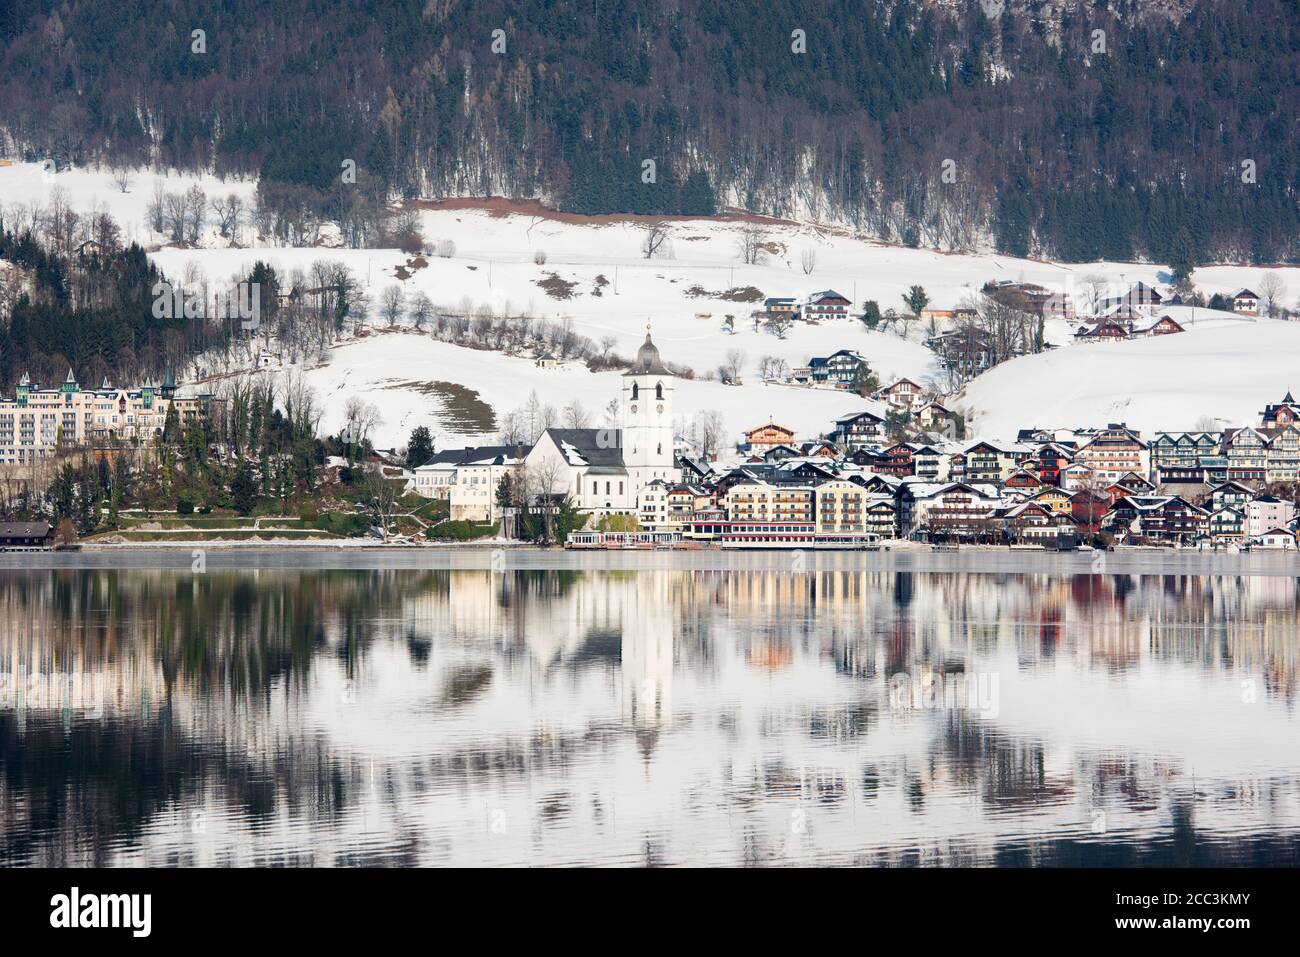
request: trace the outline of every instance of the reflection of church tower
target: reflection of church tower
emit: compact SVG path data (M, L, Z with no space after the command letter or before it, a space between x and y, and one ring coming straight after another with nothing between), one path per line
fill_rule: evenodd
M632 478L633 491L655 478L674 480L673 405L674 378L662 361L648 331L645 341L638 351L636 360L623 377L622 402L622 446L624 464Z
M623 609L621 651L624 719L637 733L645 758L653 748L657 732L671 723L673 669L674 655L672 605L668 593L669 576L664 574L639 574L621 587L627 598Z

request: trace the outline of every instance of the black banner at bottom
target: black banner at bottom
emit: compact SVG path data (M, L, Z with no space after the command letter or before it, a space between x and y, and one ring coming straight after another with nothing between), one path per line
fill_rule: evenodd
M217 943L374 944L397 934L420 934L439 927L474 928L490 934L494 945L515 935L552 937L563 928L579 933L619 927L635 941L654 925L664 928L690 921L693 936L718 937L730 947L750 936L764 946L863 930L865 921L884 922L929 944L974 941L982 934L1055 933L1065 940L1182 938L1195 934L1227 944L1260 931L1276 935L1292 926L1300 872L1293 870L973 870L815 870L709 871L476 870L33 870L0 870L0 907L7 942L75 936L77 944Z

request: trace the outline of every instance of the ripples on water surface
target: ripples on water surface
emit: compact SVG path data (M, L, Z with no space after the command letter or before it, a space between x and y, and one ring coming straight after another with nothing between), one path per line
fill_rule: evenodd
M113 570L101 555L72 559L82 567L0 569L0 865L1023 864L1292 864L1300 863L1300 722L1297 718L1297 581L1292 564L1208 563L1161 575L1161 559L1114 560L1098 575L1083 560L884 556L513 556L492 572L488 555L439 562L422 552L398 559L211 557L206 575L171 557L115 556L143 567Z

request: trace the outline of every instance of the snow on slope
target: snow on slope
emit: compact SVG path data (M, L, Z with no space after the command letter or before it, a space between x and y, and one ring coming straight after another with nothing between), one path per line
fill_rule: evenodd
M490 441L492 433L452 426L445 397L431 383L452 382L468 385L500 415L523 404L532 390L559 410L575 398L588 410L593 428L603 426L602 412L611 399L621 396L621 375L616 372L591 373L582 368L546 370L537 368L531 360L457 347L425 335L410 333L381 333L336 348L328 365L307 371L307 380L324 403L323 428L335 433L343 423L343 408L349 396L358 394L379 408L383 420L375 435L379 447L403 445L413 427L428 425L439 449ZM726 386L719 383L678 379L673 410L684 426L695 411L718 410L732 432L762 423L770 416L808 438L828 430L836 417L868 408L882 414L880 404L841 392L776 385Z
M425 242L454 241L455 257L435 258L402 282L394 273L408 258L398 251L257 246L247 230L243 248L227 248L210 228L203 249L157 248L150 255L174 282L193 269L217 285L244 274L261 258L283 272L306 270L319 259L345 262L377 304L385 287L400 282L409 296L423 290L437 304L455 309L464 300L514 314L526 310L541 318L571 320L577 332L597 342L610 335L616 354L633 356L649 322L664 359L704 375L717 369L733 349L746 353L741 388L689 382L679 390L678 415L717 408L732 433L760 423L770 414L807 435L828 429L835 414L872 407L851 397L762 385L755 374L759 357L772 354L796 366L844 347L863 353L883 383L903 375L925 384L936 374L934 355L916 340L868 330L855 322L794 327L785 341L752 329L746 317L758 304L721 299L726 290L753 286L765 296L800 296L830 287L858 303L874 298L883 309L902 309L902 296L912 284L924 286L935 308L951 308L995 279L1025 280L1068 290L1083 277L1100 272L1115 281L1162 283L1170 278L1162 265L1111 263L1065 265L989 255L965 256L891 246L808 224L764 224L772 251L762 265L739 264L736 247L742 223L722 220L675 220L669 224L672 258L642 259L643 224L634 221L546 216L446 203L420 213ZM455 434L437 399L415 387L394 387L394 382L454 382L482 393L500 415L523 402L532 388L557 409L578 395L594 420L617 389L616 376L591 374L577 364L560 371L535 370L530 362L439 344L421 336L385 337L335 348L330 366L309 375L330 393L325 426L336 427L347 389L373 393L386 423L374 437L380 445L402 444L413 424L424 424L449 437ZM51 189L61 186L79 211L97 203L111 211L128 236L156 248L163 238L149 231L145 211L156 175L138 170L127 193L120 193L106 169L44 174L35 163L0 167L0 199L6 206L48 203ZM1203 267L1194 277L1206 295L1256 285L1263 270L1256 267ZM1129 383L1112 381L1084 406L1060 410L1067 422L1095 419L1096 407L1120 408ZM1059 362L1077 351L1113 346L1074 346L1070 328L1049 322L1048 340L1065 348L1050 358ZM199 179L210 198L236 191L251 204L253 183ZM970 391L996 413L996 384L1007 374L995 369L992 387L978 379ZM574 284L570 298L555 298L538 285L553 275ZM1278 270L1292 295L1300 290L1300 269ZM195 178L170 176L164 181L168 192L186 189ZM817 254L811 276L800 268L804 250ZM1038 417L1045 391L1017 419ZM721 333L723 316L735 315L735 335ZM533 262L539 250L547 255L544 266Z
M1216 418L1218 427L1253 425L1265 404L1300 386L1300 323L1219 318L1177 334L1122 342L1079 345L1011 360L974 379L966 388L963 401L974 412L974 431L988 438L1013 439L1020 427L1071 428L1122 422L1146 432L1190 430L1204 417Z

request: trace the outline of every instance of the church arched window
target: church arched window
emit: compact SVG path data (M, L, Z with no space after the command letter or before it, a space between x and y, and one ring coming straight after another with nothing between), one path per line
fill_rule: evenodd
M637 383L633 383L632 388L631 394L631 398L634 402L638 399L639 393L639 388Z
M663 387L662 383L656 383L656 399L662 401L664 397L663 392Z

